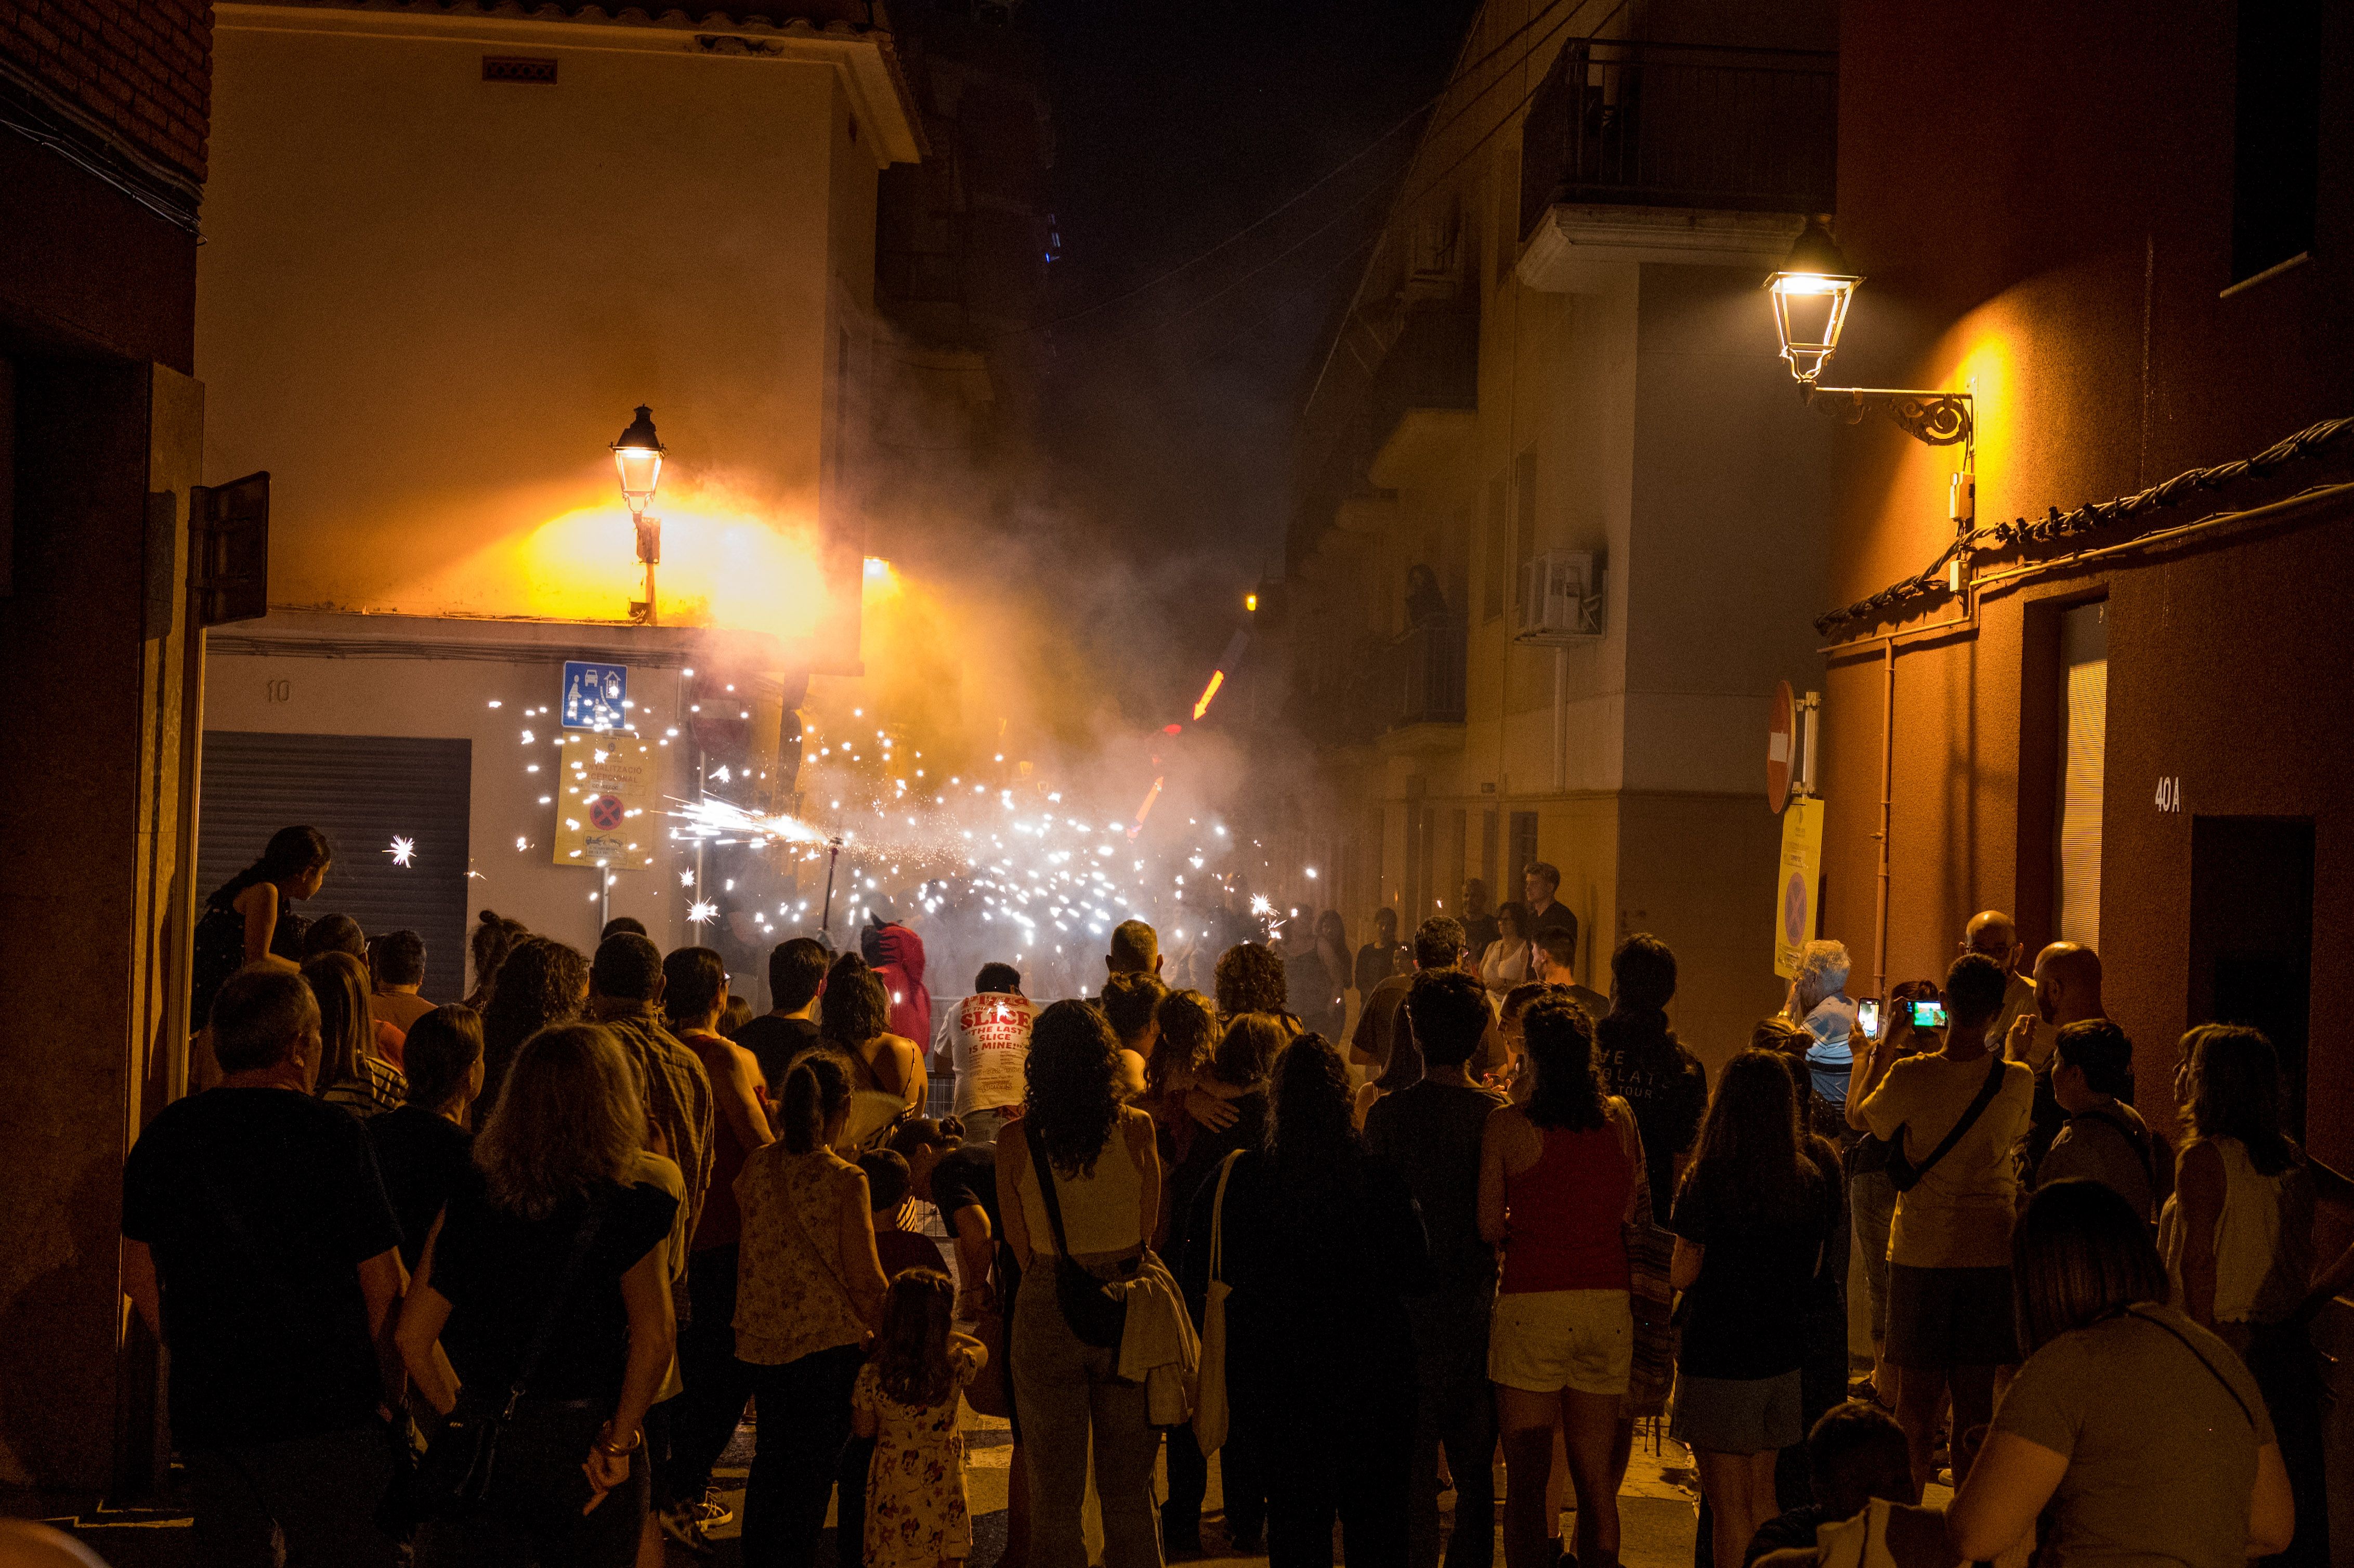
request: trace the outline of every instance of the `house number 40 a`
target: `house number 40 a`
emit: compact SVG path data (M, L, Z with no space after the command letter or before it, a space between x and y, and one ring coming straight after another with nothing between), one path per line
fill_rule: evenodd
M2158 781L2155 801L2158 810L2162 812L2179 813L2182 810L2182 797L2181 781L2179 777L2162 777Z

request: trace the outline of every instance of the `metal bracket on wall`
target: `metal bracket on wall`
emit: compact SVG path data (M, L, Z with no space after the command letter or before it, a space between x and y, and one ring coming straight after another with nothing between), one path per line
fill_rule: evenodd
M1974 435L1974 400L1971 393L1872 388L1828 387L1802 385L1799 394L1808 406L1825 415L1855 425L1868 410L1881 415L1915 439L1934 447L1968 443Z

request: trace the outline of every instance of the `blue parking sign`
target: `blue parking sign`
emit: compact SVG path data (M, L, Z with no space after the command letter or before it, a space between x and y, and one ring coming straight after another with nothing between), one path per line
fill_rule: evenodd
M572 729L612 730L627 726L628 667L616 664L567 661L564 665L560 710L563 728Z

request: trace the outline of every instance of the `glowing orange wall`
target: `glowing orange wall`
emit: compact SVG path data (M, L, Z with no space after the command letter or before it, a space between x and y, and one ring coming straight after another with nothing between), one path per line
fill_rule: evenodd
M841 331L864 346L879 136L843 71L822 57L708 55L679 29L223 6L214 96L214 159L199 281L198 362L211 395L207 471L216 481L261 467L274 474L273 602L413 613L619 619L640 588L631 535L606 450L639 402L650 403L670 453L655 510L665 521L660 598L665 622L712 622L805 639L818 630L828 595L820 569L831 442L855 426L832 418ZM555 86L483 82L486 54L556 58ZM855 588L830 627L834 662L856 659Z
M2205 0L2190 6L1848 6L1843 16L1839 238L1866 281L1827 383L1976 389L1980 523L2127 493L2188 468L2246 456L2321 418L2354 414L2354 258L2343 238L2354 230L2354 80L2325 67L2321 239L2310 262L2231 297L2233 6ZM2342 1025L2354 1002L2354 680L2341 653L2354 630L2344 585L2354 580L2354 518L2345 513L2295 532L2084 568L1988 599L1977 633L1907 647L1897 662L1890 978L1941 975L1973 910L2015 906L2031 945L2049 939L2051 911L2033 696L2049 677L2044 616L2060 601L2108 596L2109 683L2102 928L2110 1011L2137 1040L2144 1107L2164 1116L2176 1038L2189 1021L2190 826L2197 814L2311 816L2317 830L2309 1138L2325 1158L2354 1158L2354 1061ZM1871 421L1843 435L1833 534L1834 605L1852 601L1924 568L1952 535L1944 514L1954 457ZM1853 949L1860 986L1872 983L1882 668L1872 650L1832 661L1825 719L1827 930ZM2181 508L2177 522L2332 477L2326 466ZM2183 779L2185 812L2159 813L2152 799L2160 775ZM2342 14L2325 58L2354 58ZM1940 598L1916 621L1952 614Z

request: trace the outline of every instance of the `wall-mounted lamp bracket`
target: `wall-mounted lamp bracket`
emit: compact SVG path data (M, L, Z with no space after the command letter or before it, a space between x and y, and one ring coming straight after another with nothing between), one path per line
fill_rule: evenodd
M1969 443L1974 436L1974 400L1971 393L1850 387L1829 387L1803 383L1799 387L1800 398L1817 411L1850 424L1859 423L1867 411L1881 414L1916 440L1934 447Z

